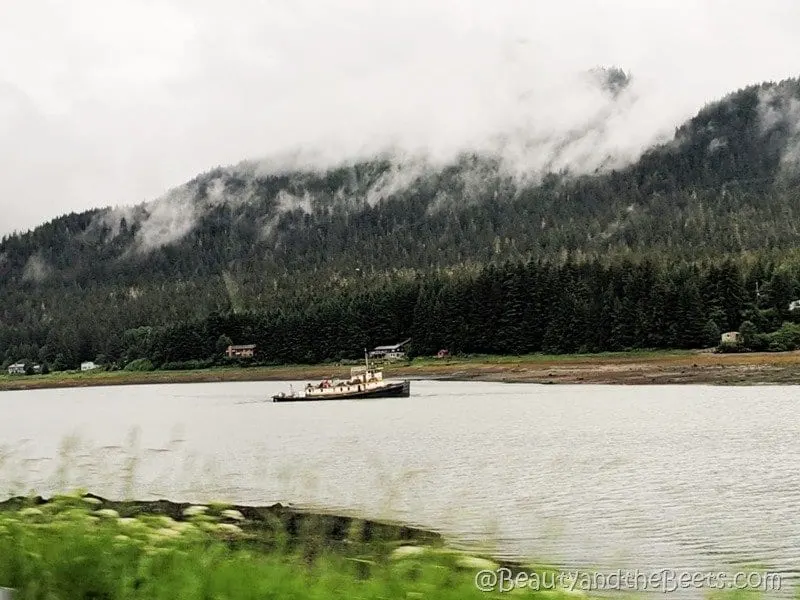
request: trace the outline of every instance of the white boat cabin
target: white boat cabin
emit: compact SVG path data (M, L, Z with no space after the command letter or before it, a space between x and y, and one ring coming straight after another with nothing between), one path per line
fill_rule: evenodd
M381 371L366 367L361 366L351 368L351 375L348 380L326 379L316 386L308 384L304 391L304 396L309 397L341 394L352 392L360 392L379 388L383 383L383 375Z

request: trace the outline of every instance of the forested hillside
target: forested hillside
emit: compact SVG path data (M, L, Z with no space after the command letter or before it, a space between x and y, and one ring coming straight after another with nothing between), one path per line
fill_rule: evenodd
M0 359L31 358L67 368L98 356L121 363L146 356L159 364L217 356L220 339L259 343L262 359L277 362L358 356L363 347L411 335L417 352L435 352L440 346L463 352L588 351L637 347L700 347L749 318L761 328L779 327L789 301L799 294L796 252L800 206L800 81L748 87L706 107L676 131L673 141L653 148L627 168L590 174L510 172L499 157L467 154L447 166L382 157L325 171L278 171L256 163L214 169L153 202L126 209L105 209L60 217L28 233L6 237L0 245Z

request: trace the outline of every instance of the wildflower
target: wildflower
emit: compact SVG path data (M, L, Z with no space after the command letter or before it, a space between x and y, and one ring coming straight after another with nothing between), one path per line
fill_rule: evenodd
M202 515L208 510L208 506L199 505L195 505L187 508L183 511L183 515L187 517L197 516Z
M417 546L402 546L395 549L392 553L392 558L398 559L403 558L409 556L420 554L425 552L424 548Z
M492 570L496 569L498 565L492 561L481 557L467 555L459 558L457 562L458 566L467 569L476 569L481 570L485 569Z
M185 522L172 522L171 529L182 533L190 531L197 528L191 523Z
M244 517L240 511L236 510L229 509L227 510L223 510L221 514L222 517L225 518L238 521L243 521Z
M244 533L238 526L231 524L219 524L215 527L218 532L225 533L231 535L240 535Z
M163 515L159 517L159 521L163 527L170 528L174 527L175 523L177 522L170 517L165 515Z
M155 531L154 534L157 537L163 537L165 538L170 537L174 537L180 535L180 532L174 529L169 528L161 528Z

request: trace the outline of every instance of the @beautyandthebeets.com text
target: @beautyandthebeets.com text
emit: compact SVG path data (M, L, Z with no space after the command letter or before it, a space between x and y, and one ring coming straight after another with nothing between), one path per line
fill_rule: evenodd
M648 572L637 570L619 570L608 572L557 571L535 572L513 572L507 568L480 570L475 576L474 583L479 590L487 592L510 592L517 589L528 589L537 591L562 589L572 591L659 591L665 593L691 589L742 590L770 592L781 590L782 581L780 573L744 572L681 571L670 569Z

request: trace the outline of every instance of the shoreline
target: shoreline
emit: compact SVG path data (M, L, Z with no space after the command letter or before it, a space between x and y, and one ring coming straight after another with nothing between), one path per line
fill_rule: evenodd
M266 529L274 530L277 526L291 537L296 537L310 528L331 543L343 542L355 528L360 532L360 539L365 542L389 540L399 542L440 546L444 544L444 539L439 533L401 523L370 519L328 511L299 508L279 503L268 505L242 505L234 503L219 504L220 509L234 510L239 513L247 524L242 526L245 531L261 533ZM40 496L11 496L0 502L0 514L22 510L26 507L40 507L56 504L66 499L83 500L95 510L108 509L114 510L124 517L163 516L178 521L187 521L186 510L198 503L171 501L167 499L151 500L113 500L90 493L47 498Z
M800 351L727 354L718 354L707 351L661 351L657 352L629 352L588 355L541 355L436 359L422 359L385 366L384 371L387 378L553 384L609 384L642 385L687 384L733 385L800 384ZM126 385L189 383L278 381L314 381L347 373L351 365L323 364L249 367L220 367L197 370L133 372L124 371L102 372L62 372L45 375L20 376L0 375L0 391Z

